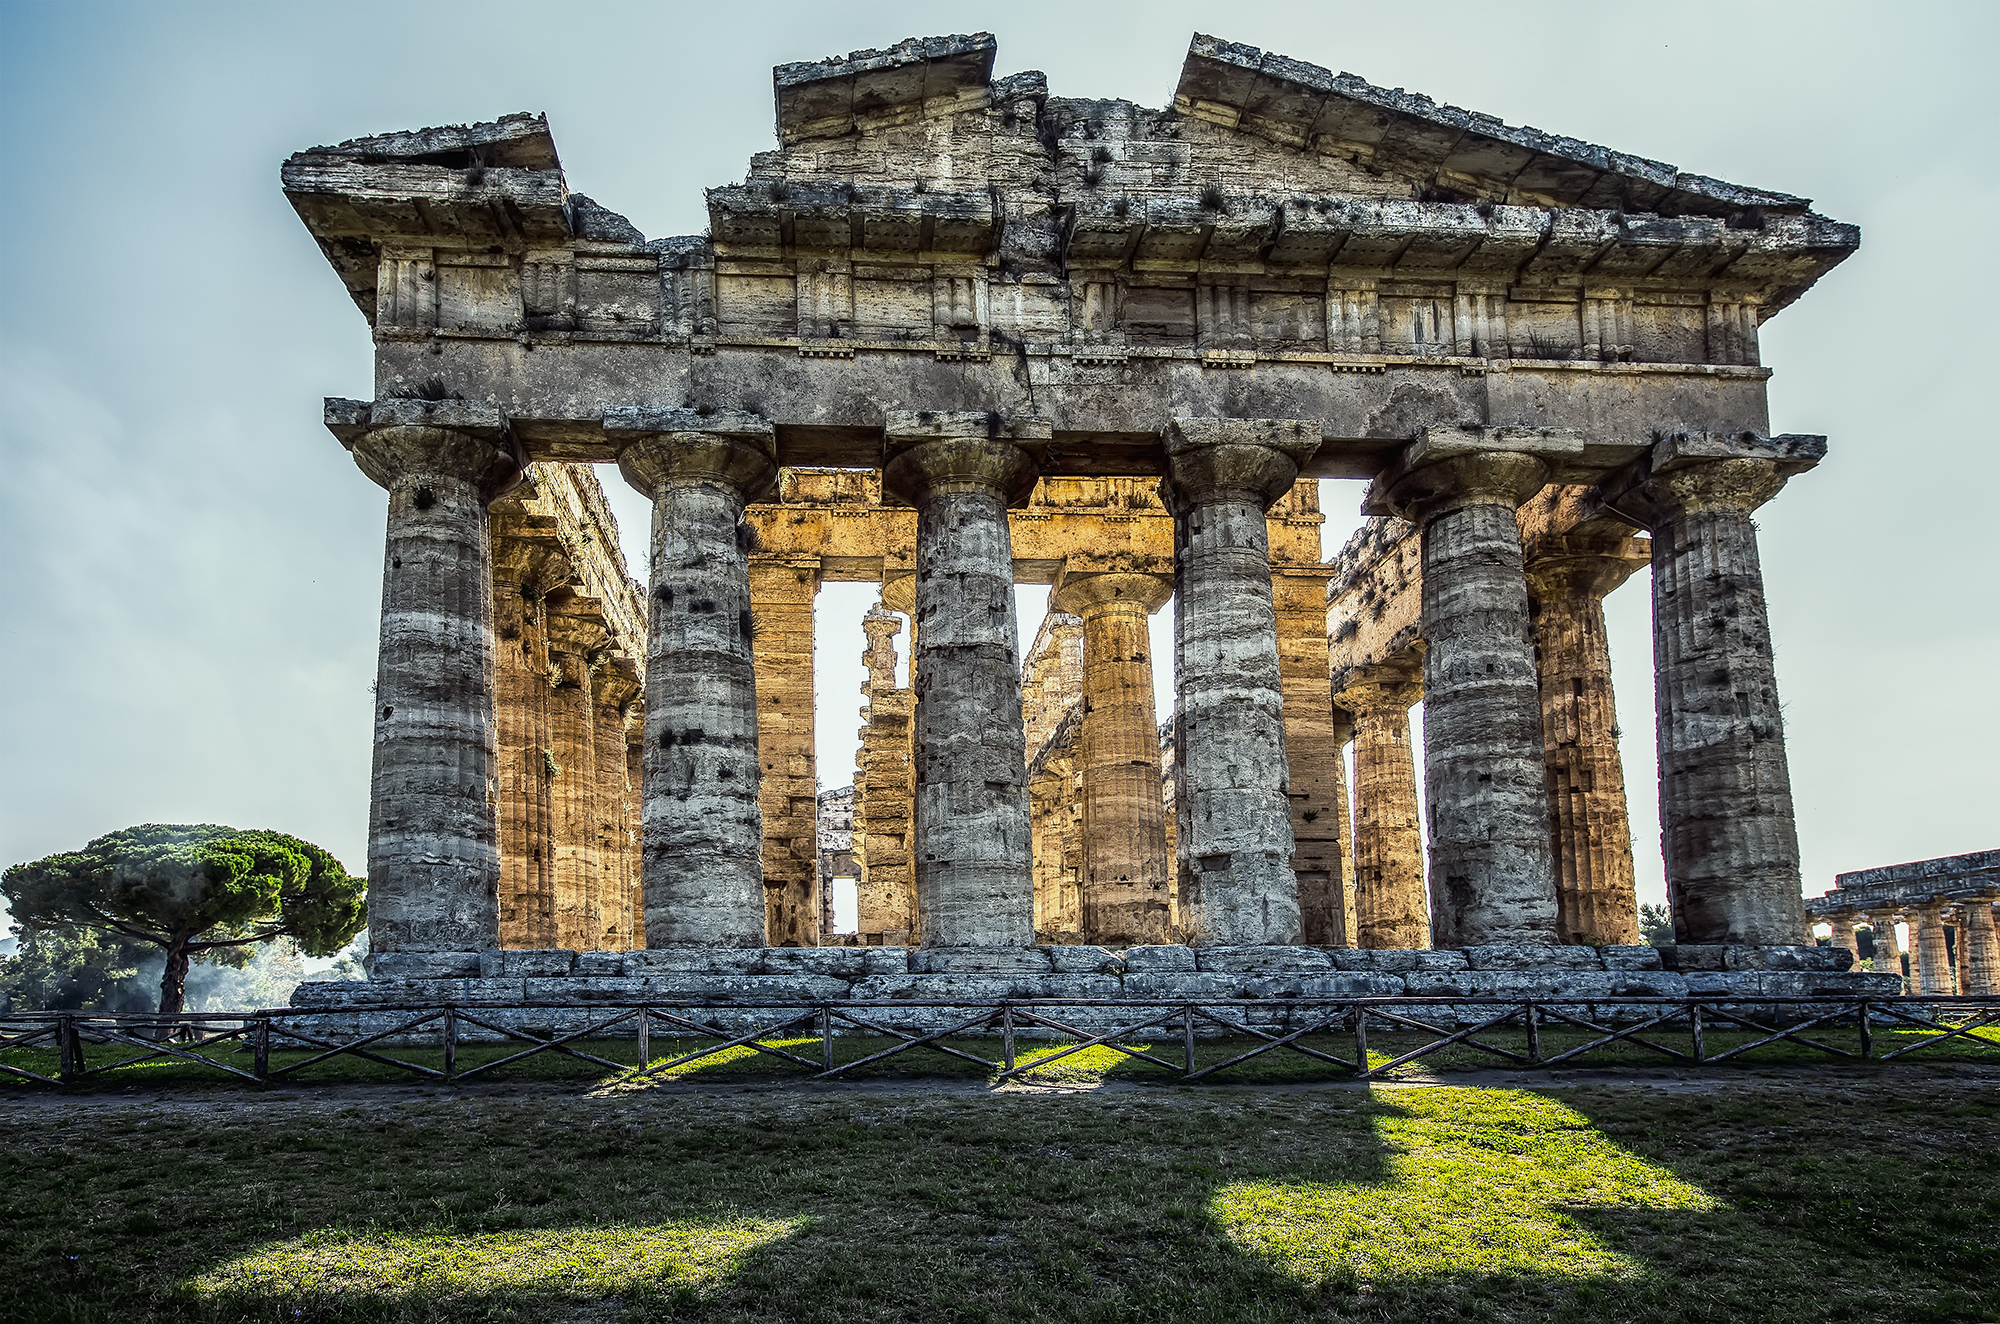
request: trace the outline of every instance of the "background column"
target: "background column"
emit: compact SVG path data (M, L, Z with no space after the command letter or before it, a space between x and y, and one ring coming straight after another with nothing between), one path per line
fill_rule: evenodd
M551 680L549 703L551 765L547 784L551 806L551 849L557 948L594 951L597 943L594 931L599 907L599 842L595 824L596 778L595 717L592 704L591 649L602 644L602 630L559 613L552 613Z
M820 558L751 555L750 577L759 732L760 800L764 824L763 867L767 941L771 946L815 946L819 940L817 785L814 745L814 601L820 585Z
M389 492L376 697L368 862L371 954L470 951L497 946L499 857L495 794L496 749L488 501L517 471L497 412L461 403L393 400L374 404L369 425L349 446L359 468Z
M1859 964L1859 946L1856 931L1856 922L1857 916L1852 913L1841 913L1828 916L1828 920L1831 930L1831 941L1833 946L1846 949L1854 956L1856 968Z
M1175 518L1177 689L1175 757L1179 900L1183 926L1197 945L1289 944L1300 941L1301 925L1291 822L1281 674L1265 512L1291 485L1319 442L1318 424L1294 420L1187 420L1170 423L1166 431L1169 477L1162 491Z
M1354 779L1355 907L1358 946L1370 949L1429 948L1431 931L1426 891L1419 810L1408 718L1410 707L1421 698L1421 685L1411 668L1384 666L1355 669L1337 679L1336 702L1354 714L1355 770Z
M896 685L897 659L894 638L901 628L901 617L878 604L863 616L867 678L862 691L867 698L855 786L854 841L860 876L857 882L857 931L863 945L902 945L909 942L914 928L914 880L911 866L910 830L914 796L914 778L910 755L911 695Z
M1951 996L1957 993L1957 982L1952 969L1941 903L1932 902L1914 908L1909 913L1913 951L1916 957L1912 974L1916 989L1922 993Z
M1893 973L1899 978L1904 978L1903 964L1895 930L1895 913L1890 909L1870 917L1874 948L1874 970L1879 973Z
M599 867L594 945L599 950L631 950L636 926L629 898L637 878L637 844L635 840L632 789L628 782L626 731L628 713L637 703L640 685L634 660L622 653L612 653L595 672L593 689L594 791L593 804Z
M748 565L737 531L747 501L766 492L777 479L774 429L761 417L725 411L702 415L690 410L621 410L606 416L606 433L629 438L618 460L626 480L653 500L642 862L647 946L744 947L765 943L755 688Z
M1345 713L1335 713L1327 682L1326 569L1290 567L1274 568L1272 580L1278 644L1291 826L1294 840L1293 871L1297 880L1303 944L1348 947L1347 916L1351 866L1344 746L1352 734Z
M1994 894L1985 894L1967 898L1961 902L1960 953L1961 993L1988 995L2000 993L2000 942L1997 938L1993 912Z
M918 511L914 659L917 800L915 878L924 947L1028 946L1033 944L1031 849L1008 507L1025 501L1037 480L1039 459L1051 435L1047 421L977 413L891 411L885 427L884 491Z
M1071 571L1067 565L1051 599L1051 607L1080 617L1083 624L1083 710L1078 740L1082 790L1082 931L1085 942L1120 947L1171 942L1166 835L1148 619L1172 594L1172 579L1147 573Z

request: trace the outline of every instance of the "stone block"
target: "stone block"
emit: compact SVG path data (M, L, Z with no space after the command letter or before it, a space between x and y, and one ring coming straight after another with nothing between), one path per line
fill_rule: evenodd
M1128 966L1128 972L1121 982L1121 996L1130 999L1160 999L1166 1001L1199 1000L1205 998L1233 997L1237 981L1231 976L1201 973L1191 969L1132 972Z
M1583 1002L1608 996L1652 996L1659 976L1644 972L1615 972L1545 968L1540 970L1470 970L1463 972L1412 972L1404 977L1407 993L1413 996L1458 996L1478 998L1513 998ZM1670 995L1678 995L1679 987L1676 981Z
M1127 974L1178 972L1194 973L1198 968L1194 950L1183 945L1148 945L1127 948L1122 956Z
M477 951L458 952L373 952L364 958L363 963L371 980L476 978L481 974L481 953Z
M577 953L576 960L569 973L577 978L615 978L625 976L625 961L628 953L621 951L591 951Z
M1197 969L1205 973L1238 974L1292 973L1327 973L1332 968L1326 951L1314 947L1249 945L1193 948Z
M657 974L746 975L757 973L762 967L765 953L764 948L725 948L663 947L632 951L624 954L623 974L634 977L645 977Z
M1121 995L1120 981L1116 976L1035 974L1030 972L968 973L942 975L870 976L852 985L851 997L857 1001L938 1000L961 1000L967 1005L1013 998L1115 998Z
M1098 946L1076 945L1046 947L1054 972L1058 974L1109 975L1122 975L1126 968L1124 961L1108 949Z
M769 1002L834 1001L850 998L854 984L838 977L804 974L780 975L703 975L660 972L643 979L645 1001L667 1004L678 1002L690 1004L712 1001L754 1006Z
M1585 946L1519 943L1482 945L1463 948L1469 969L1476 971L1602 970L1604 966L1596 948Z
M1892 974L1876 974L1867 972L1726 970L1689 972L1684 976L1690 994L1703 997L1780 998L1824 997L1874 997L1897 996L1902 992L1902 977Z
M910 973L909 961L910 949L904 945L860 948L864 953L863 975L897 975Z
M1419 971L1433 972L1469 969L1465 951L1453 949L1434 950L1412 949L1373 949L1331 948L1327 953L1332 964L1336 970L1398 974Z
M559 978L569 975L575 966L579 954L574 951L561 949L533 950L489 949L479 954L479 972L481 978L523 978L538 979ZM593 956L622 957L621 953L592 953Z
M798 948L766 948L762 967L764 973L772 975L805 974L849 979L862 977L868 970L870 952L902 949L874 949L859 947L802 947Z
M536 1002L639 1002L648 1000L648 981L637 977L583 978L559 976L546 978L529 978L524 981L526 999Z
M1686 971L1813 971L1837 973L1850 969L1854 956L1844 948L1790 945L1708 944L1682 944L1659 949L1665 968Z
M1596 949L1606 970L1660 970L1664 968L1659 949L1647 944L1630 945L1608 945Z
M985 974L1050 974L1054 968L1049 947L952 947L924 948L920 947L908 950L908 969L912 975Z

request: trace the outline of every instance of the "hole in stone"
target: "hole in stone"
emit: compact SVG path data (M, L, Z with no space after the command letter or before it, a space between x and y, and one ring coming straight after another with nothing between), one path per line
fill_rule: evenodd
M382 718L387 719L393 715L393 706L385 706L382 710Z
M436 505L436 496L432 489L425 487L418 487L414 495L413 503L418 511L428 511Z

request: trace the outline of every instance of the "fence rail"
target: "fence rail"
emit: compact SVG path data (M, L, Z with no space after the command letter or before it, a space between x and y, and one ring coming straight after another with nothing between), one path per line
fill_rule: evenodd
M2000 1053L2000 1041L1978 1032L2000 1026L2000 997L1812 998L1759 997L1534 999L1385 996L1338 999L1124 999L1024 998L977 1002L910 999L886 1003L792 1001L567 1003L547 1002L390 1004L338 1010L302 1008L169 1016L56 1013L0 1016L0 1076L48 1086L76 1084L139 1063L164 1059L188 1062L257 1084L301 1081L307 1068L345 1055L430 1080L456 1084L542 1054L559 1054L636 1078L655 1076L745 1047L804 1070L810 1080L828 1082L921 1048L985 1068L996 1081L1019 1079L1091 1048L1107 1048L1183 1082L1207 1079L1273 1052L1292 1052L1370 1080L1453 1047L1463 1047L1518 1068L1553 1068L1620 1043L1646 1048L1672 1062L1713 1065L1783 1042L1817 1051L1814 1061L1889 1062L1956 1040L1977 1042ZM466 1069L457 1067L466 1025L528 1046ZM545 1011L584 1015L582 1027L540 1034L505 1022L507 1014ZM357 1013L396 1016L395 1024L347 1039L330 1038L320 1022ZM444 1050L439 1068L390 1055L391 1041L422 1034ZM585 1050L583 1040L635 1037L638 1064L619 1063ZM1257 1041L1222 1061L1198 1065L1196 1044L1202 1036ZM892 1045L843 1064L835 1061L835 1040L859 1035L895 1040ZM883 1023L888 1014L918 1010L949 1013L942 1028L914 1031ZM1370 1057L1369 1032L1420 1036L1423 1041L1379 1062ZM9 1051L52 1048L60 1065L54 1077L4 1059ZM654 1033L713 1042L655 1061L651 1043ZM1551 1027L1595 1036L1552 1053L1543 1051L1542 1033ZM1073 1023L1078 1011L1131 1013L1103 1033ZM1023 1032L1039 1040L1072 1040L1059 1050L1022 1059L1016 1045ZM1163 1036L1179 1038L1178 1062L1134 1044ZM1828 1027L1853 1029L1857 1048L1843 1048L1812 1035ZM998 1032L1001 1057L984 1058L964 1041ZM1488 1041L1496 1031L1523 1030L1525 1051ZM1751 1039L1712 1052L1710 1032L1751 1035ZM1347 1055L1302 1041L1330 1034L1351 1045ZM224 1046L251 1056L250 1070L217 1057ZM1878 1049L1875 1035L1883 1028L1900 1032L1896 1046ZM720 1023L717 1013L756 1020L747 1031ZM273 1066L272 1052L305 1052L303 1059ZM1470 1025L1454 1025L1470 1007L1486 1013ZM796 1051L801 1039L817 1040L817 1058ZM1658 1041L1664 1035L1683 1035L1686 1049ZM87 1062L86 1047L115 1050Z

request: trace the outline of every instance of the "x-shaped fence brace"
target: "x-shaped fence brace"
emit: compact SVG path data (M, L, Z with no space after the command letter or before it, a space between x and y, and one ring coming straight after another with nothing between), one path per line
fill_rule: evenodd
M1004 999L986 1003L922 1000L870 1003L772 1001L706 1005L521 1003L374 1006L366 1011L397 1016L395 1024L346 1040L297 1022L326 1018L326 1010L269 1010L239 1015L123 1016L76 1013L0 1018L0 1053L54 1046L61 1064L56 1078L0 1059L0 1075L34 1083L62 1085L159 1058L185 1061L258 1083L297 1079L312 1066L346 1055L436 1081L464 1081L546 1052L637 1077L653 1077L746 1048L807 1070L816 1081L836 1079L920 1049L982 1067L995 1082L1016 1080L1090 1049L1105 1048L1190 1083L1213 1076L1272 1052L1291 1052L1370 1080L1459 1045L1520 1067L1550 1068L1625 1042L1679 1062L1720 1063L1778 1043L1792 1043L1836 1059L1890 1061L1954 1040L1994 1043L1977 1032L2000 1025L2000 997L1872 999L1830 998L1595 998L1572 1000L1386 996L1343 999ZM461 1025L527 1046L460 1071ZM1197 1063L1198 1030L1259 1041L1246 1050L1205 1066ZM421 1034L443 1047L441 1068L375 1050ZM505 1021L507 1012L581 1013L581 1025L539 1033ZM637 1065L610 1060L579 1045L617 1032L637 1038ZM1372 1061L1367 1038L1370 1029L1423 1036L1422 1042L1382 1061ZM860 1033L896 1042L845 1064L835 1062L835 1038ZM650 1041L655 1030L712 1041L655 1062ZM1065 1047L1020 1060L1016 1034L1021 1030L1073 1040ZM1003 1053L994 1061L950 1041L971 1033L998 1029ZM1566 1027L1596 1036L1548 1055L1540 1044L1544 1026ZM1182 1044L1178 1063L1134 1044L1154 1032L1177 1030ZM1878 1054L1873 1029L1881 1020L1923 1036ZM1858 1053L1810 1036L1821 1027L1851 1022L1859 1038ZM1098 1032L1078 1024L1076 1012L1130 1011L1115 1028ZM926 1030L910 1030L887 1021L916 1010L946 1014ZM85 1043L135 1049L117 1061L85 1064ZM1721 1028L1756 1036L1715 1053L1708 1050L1707 1034ZM1351 1035L1351 1057L1308 1044L1309 1035ZM213 1056L217 1045L232 1044L254 1055L250 1071ZM817 1061L774 1042L787 1034L818 1039ZM1635 1013L1633 1024L1604 1024L1585 1012L1616 1007ZM1493 1031L1524 1030L1525 1052L1489 1040ZM1469 1025L1439 1023L1431 1007L1458 1021L1469 1007L1489 1012ZM1782 1008L1795 1018L1771 1025L1747 1008ZM1662 1030L1685 1032L1691 1052L1658 1041ZM305 1058L273 1067L272 1050L308 1052ZM718 1013L754 1018L748 1029L731 1027Z

